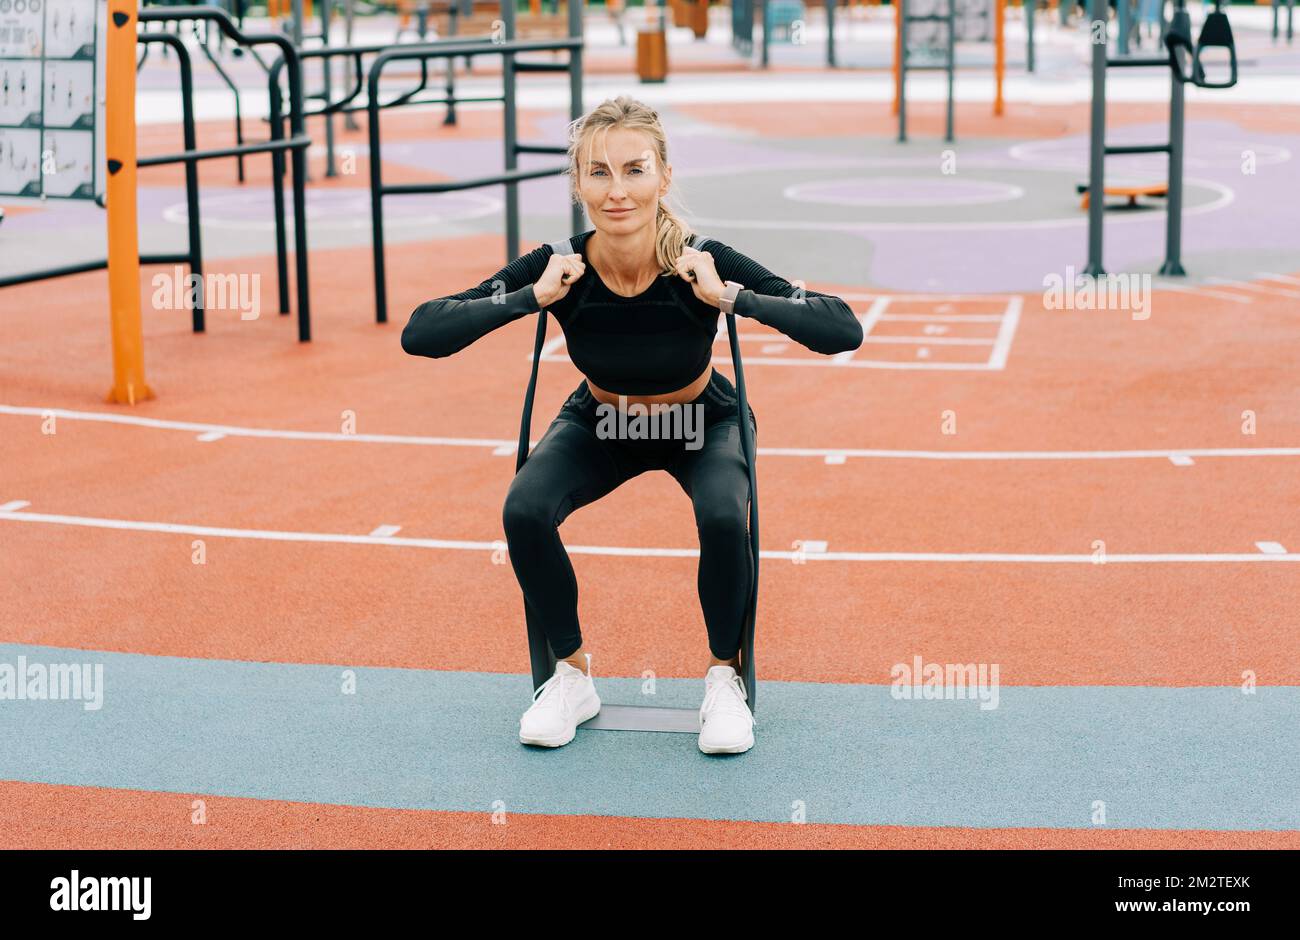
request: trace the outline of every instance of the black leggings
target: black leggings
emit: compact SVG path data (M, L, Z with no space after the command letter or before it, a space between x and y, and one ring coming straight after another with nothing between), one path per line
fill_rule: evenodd
M754 569L747 530L749 482L740 439L735 388L726 376L714 370L704 392L690 403L703 418L702 445L699 431L672 440L598 436L599 404L583 381L571 395L508 488L503 515L511 562L532 616L539 617L557 660L570 656L583 645L577 614L577 581L557 529L571 512L600 498L630 478L651 469L668 470L692 499L700 544L697 587L713 656L727 661L738 654ZM752 408L748 411L756 442L757 425Z

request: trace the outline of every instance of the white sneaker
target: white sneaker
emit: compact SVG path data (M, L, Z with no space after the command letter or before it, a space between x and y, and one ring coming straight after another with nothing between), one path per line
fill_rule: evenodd
M601 704L590 675L562 660L557 662L555 674L534 692L533 704L520 719L520 743L548 747L557 747L567 744L575 737L577 725L595 716L599 711ZM590 668L590 654L588 654L588 672Z
M753 727L756 723L746 703L747 695L742 681L732 666L716 665L710 668L705 678L706 692L700 711L701 730L698 741L700 750L705 753L743 753L754 745Z

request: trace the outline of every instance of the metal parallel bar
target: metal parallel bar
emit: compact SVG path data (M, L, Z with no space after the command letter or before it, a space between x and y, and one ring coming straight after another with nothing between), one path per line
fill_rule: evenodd
M947 50L948 54L947 67L948 71L947 84L946 129L945 141L950 142L954 140L955 78L955 8L957 0L949 0L947 31Z
M101 259L18 274L0 276L0 288L8 287L37 281L93 271L107 269L107 259ZM146 263L142 256L141 263Z
M1026 38L1027 72L1031 74L1035 72L1035 10L1038 0L1023 0L1026 22Z
M192 64L188 50L178 35L164 31L138 33L137 43L160 43L173 49L177 56L181 85L183 128L183 144L188 155L197 149L193 104ZM198 194L197 158L187 157L183 159L185 166L188 243L187 263L198 284L203 285L203 270L200 213ZM200 287L198 301L192 309L192 332L197 333L205 332L205 301ZM137 159L137 166L150 165Z
M552 167L535 169L516 169L498 174L456 180L421 183L388 184L382 187L383 195L422 194L449 192L500 184L512 184L531 179L557 175L563 171L565 167Z
M1169 132L1167 200L1166 257L1159 272L1166 276L1185 276L1186 272L1181 263L1181 232L1184 130L1184 83L1171 68L1171 96Z
M1090 114L1090 153L1088 235L1088 258L1085 273L1094 277L1104 275L1103 258L1104 167L1105 157L1105 85L1107 62L1105 43L1091 43L1092 96ZM1108 12L1107 0L1090 0L1090 29L1105 35ZM1065 16L1065 4L1061 3L1062 15Z
M907 0L893 0L899 4L898 24L900 45L898 55L898 142L906 142L906 78L908 70L907 56L908 42L908 27Z
M349 106L360 94L364 86L364 79L362 75L362 56L371 52L378 52L391 47L335 47L325 50L309 50L303 53L305 58L331 58L338 55L351 57L355 65L355 85L347 96L331 103L323 93L307 96L312 99L321 99L327 101L321 108L305 111L305 117L309 118L318 116L367 110L367 105ZM458 99L454 97L454 89L449 98L413 98L416 93L427 89L427 65L422 63L421 69L424 79L420 85L396 98L382 103L381 107L394 107L409 104L448 104L453 107L457 101L470 102L488 102L501 100L501 96L476 96ZM267 70L272 80L278 82L283 66L283 60L278 60Z
M335 153L335 130L333 113L324 115L326 140L326 178L332 178L337 176ZM331 0L318 0L321 20L321 33L320 38L324 46L328 47L330 30ZM331 59L322 59L323 97L326 102L330 100L332 89Z
M284 186L285 164L283 150L272 150L272 188L277 264L277 286L280 315L288 315L290 311L287 241L284 206ZM277 75L278 65L282 60L278 60L274 68L268 72L268 85L270 128L271 139L277 141L284 138L284 123L281 116L282 97Z
M457 124L454 67L455 58L447 58L446 63L445 88L447 100L447 109L443 122L443 126L454 126ZM448 32L454 38L459 32L459 3L454 0L450 1L448 7ZM465 60L465 68L469 69L471 59L467 56ZM470 5L472 13L472 0Z
M571 98L578 91L576 104L571 100L571 111L581 107L579 54L584 42L580 35L562 39L535 41L521 41L508 38L502 43L479 41L445 41L388 47L379 52L371 63L367 79L367 98L372 235L372 261L375 283L376 323L387 323L387 299L382 200L385 194L443 191L423 188L427 186L466 188L493 184L482 179L433 184L403 184L399 187L386 187L383 182L380 124L379 83L384 69L390 62L448 57L470 54L494 54L503 56L503 75L509 75L505 89L507 154L513 154L515 142L511 121L514 117L512 80L514 76L508 64L516 52L570 50L572 69ZM510 212L509 190L514 188L510 180L562 174L563 169L508 172L513 169L512 161L507 160L508 173L496 175L508 186L507 211L507 242L513 245L512 259L518 255L518 230L517 207L515 213ZM512 9L507 2L504 7L506 16L512 18ZM571 30L574 16L579 11L575 9L571 14ZM513 19L506 35L513 31Z
M1171 143L1163 145L1108 145L1104 147L1104 155L1129 155L1151 153L1171 153Z
M200 48L208 61L231 91L234 99L235 113L235 131L237 144L243 145L241 100L238 88L208 48L208 36L209 26L205 22L203 36L199 41ZM239 155L237 163L237 178L241 184L245 182L245 168L243 156ZM198 23L192 24L194 35L198 40ZM222 36L218 30L218 37Z
M518 257L520 237L518 216L519 212L517 178L517 120L515 55L504 52L501 59L504 98L503 105L503 137L505 176L506 248L508 259ZM508 43L516 39L515 5L514 0L502 1L501 10L505 33L504 38Z
M835 24L836 0L825 0L826 15L828 27L827 42L827 66L832 68L836 67L835 52Z
M1117 68L1122 67L1169 67L1169 56L1159 57L1152 56L1150 57L1124 56L1122 57L1107 57L1106 62L1107 67Z
M497 101L501 100L499 96L483 98L477 97L447 99L446 97L428 98L413 98L408 101L401 101L399 106L419 106L429 104L453 104L457 102L470 102ZM308 117L313 117L326 113L338 113L349 114L368 110L368 106L364 104L357 104L344 107L334 107L306 112ZM381 110L397 106L393 101L387 101L380 104Z
M378 87L383 61L381 52L379 60L372 64L367 79L367 96L370 184L371 213L372 217L372 256L376 309L376 323L387 322L387 303L382 204L383 190L380 133L380 110L378 104Z
M402 49L427 50L447 47L447 52L438 54L404 55L400 58L421 60L422 82L417 88L383 104L382 107L393 107L410 103L427 104L447 104L453 115L455 104L461 102L489 102L502 100L502 96L455 97L453 83L448 84L448 98L417 99L409 97L428 87L425 59L487 53L498 52L501 45L490 40L470 38L461 40L441 40L430 43L410 44ZM366 45L362 46L329 46L299 51L302 61L315 58L328 59L338 56L353 57L356 73L356 85L347 97L319 109L304 112L306 117L366 110L369 106L361 105L351 108L341 106L356 99L362 88L362 55L385 53L394 49L393 45ZM523 52L574 49L569 39L521 42L516 51ZM516 71L567 71L571 67L562 63L515 63ZM278 60L266 68L272 78L278 81L284 60ZM455 123L454 119L443 123Z
M203 6L142 9L138 15L141 22L178 22L184 20L204 20L216 23L221 32L240 45L251 46L262 44L276 45L287 64L289 75L291 136L295 138L305 137L301 62L297 47L285 37L273 34L246 34L237 28L227 12L221 9ZM306 146L297 146L290 150L293 181L295 256L297 279L297 305L299 341L310 341L310 303L305 206ZM278 85L271 95L272 108L277 105ZM277 138L283 135L275 133L277 122L273 122L272 136ZM278 151L273 151L274 162Z
M239 146L194 151L168 155L158 155L138 159L138 166L142 167L162 165L260 153L268 153L288 150L293 148L310 146L311 140L308 135L298 137L247 144Z
M182 264L188 262L188 255L181 253L163 253L161 254L140 254L140 260L141 264L149 264L153 265L164 264Z
M544 62L516 62L515 69L518 72L557 72L566 71L570 68L566 63Z
M571 0L568 4L569 31L571 37L576 37L578 41L570 50L569 60L570 122L575 122L583 115L584 58L585 41L583 27L583 4ZM576 233L584 230L585 209L581 199L570 199L571 219L571 230Z

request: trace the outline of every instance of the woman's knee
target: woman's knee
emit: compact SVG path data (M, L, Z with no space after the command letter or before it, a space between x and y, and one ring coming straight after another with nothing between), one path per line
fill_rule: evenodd
M743 539L747 533L747 506L745 500L729 497L710 500L701 500L695 507L697 527L701 542L712 541L726 542Z
M503 526L508 539L515 538L525 538L545 533L555 528L555 507L552 500L534 488L523 485L518 485L520 478L516 477L508 491L503 508Z

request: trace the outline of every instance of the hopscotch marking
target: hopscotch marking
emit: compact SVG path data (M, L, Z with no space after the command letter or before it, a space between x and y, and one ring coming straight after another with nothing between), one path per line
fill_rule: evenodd
M838 295L846 301L871 301L868 310L857 316L863 327L864 341L861 348L828 356L791 356L767 355L774 341L770 334L737 332L740 343L762 343L763 356L744 356L744 365L930 370L999 371L1004 369L1024 305L1023 296L1007 294L851 294ZM999 329L994 337L955 337L941 335L949 330L948 324L969 324L996 323ZM874 335L875 326L882 321L904 321L922 324L921 332L927 334L906 336ZM963 315L954 311L954 301L972 300L1003 303L1001 313ZM945 360L939 347L988 347L989 353L983 361ZM873 359L864 353L871 345L916 347L913 357L896 359ZM888 314L889 305L899 301L934 303L935 313ZM541 362L571 363L571 359L561 349L565 341L562 335L545 346ZM725 322L720 319L714 343L728 343ZM712 356L712 364L729 365L731 356Z

